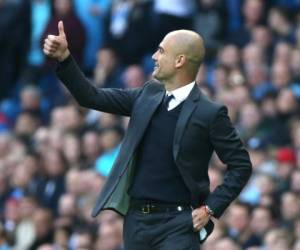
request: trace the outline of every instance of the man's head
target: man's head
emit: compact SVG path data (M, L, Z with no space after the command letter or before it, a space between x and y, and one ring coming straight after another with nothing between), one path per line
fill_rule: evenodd
M205 51L204 46L203 40L200 35L192 31L186 30L177 30L167 34L159 45L157 50L152 57L155 62L155 67L153 72L153 76L164 83L168 83L173 81L176 79L180 79L184 78L188 81L193 81L203 60Z

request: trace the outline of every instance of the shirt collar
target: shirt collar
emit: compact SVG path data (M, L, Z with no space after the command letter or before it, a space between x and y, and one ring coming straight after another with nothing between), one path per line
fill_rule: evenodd
M174 90L170 91L166 91L166 95L173 95L175 100L179 102L181 102L185 100L188 96L193 88L195 84L195 81L194 81L190 83Z

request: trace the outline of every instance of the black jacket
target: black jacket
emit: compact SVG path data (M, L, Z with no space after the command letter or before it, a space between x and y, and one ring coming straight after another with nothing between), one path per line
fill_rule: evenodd
M214 212L216 218L220 217L229 204L236 198L249 179L252 169L248 154L243 145L229 119L226 107L211 101L200 92L199 88L195 85L183 106L176 127L173 145L173 157L186 184L192 194L192 204L195 208L205 202ZM165 90L162 84L154 80L150 80L142 88L132 89L103 89L94 87L84 76L72 58L71 56L60 65L57 74L81 106L116 114L130 116L130 122L117 159L104 187L101 192L92 213L95 217L102 209L113 209L122 214L127 212L129 200L127 192L134 166L135 152L150 120L152 115L164 97ZM224 183L216 188L211 194L209 190L208 168L210 159L214 149L222 162L228 165L224 178Z

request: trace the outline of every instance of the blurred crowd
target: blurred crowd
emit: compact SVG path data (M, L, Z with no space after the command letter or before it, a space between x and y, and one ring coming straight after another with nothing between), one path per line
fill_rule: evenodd
M237 200L216 223L215 230L202 247L203 250L300 250L300 75L300 1L294 0L82 0L0 0L0 249L31 250L77 249L122 250L122 217L111 211L104 211L96 219L90 216L91 210L117 155L129 118L81 108L58 81L55 75L56 63L43 55L41 47L47 34L58 34L57 21L63 20L71 52L86 75L99 87L133 88L142 86L150 77L153 67L152 54L165 34L176 29L192 29L203 36L206 47L206 60L199 70L196 82L203 92L211 98L228 105L230 117L249 151L254 170L252 178ZM211 191L221 182L225 167L215 154L210 166Z

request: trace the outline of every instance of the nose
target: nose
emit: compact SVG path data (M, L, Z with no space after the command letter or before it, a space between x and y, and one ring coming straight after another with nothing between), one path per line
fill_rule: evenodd
M155 55L157 55L157 51L153 53L152 58L153 60L157 60L157 56Z

